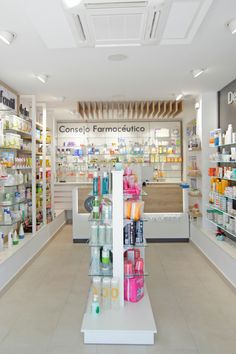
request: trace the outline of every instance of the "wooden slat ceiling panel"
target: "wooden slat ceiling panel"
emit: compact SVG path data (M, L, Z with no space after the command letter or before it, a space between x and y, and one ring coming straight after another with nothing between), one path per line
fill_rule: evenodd
M170 101L144 101L122 102L77 102L77 110L82 120L110 120L108 121L117 120L151 120L156 119L158 120L176 118L183 110L183 101Z

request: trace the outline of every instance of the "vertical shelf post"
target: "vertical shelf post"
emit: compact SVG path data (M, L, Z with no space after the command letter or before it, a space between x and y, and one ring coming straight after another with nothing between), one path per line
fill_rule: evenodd
M113 277L117 277L119 280L120 305L122 308L124 305L124 265L123 242L123 184L123 170L121 171L112 171L112 205L113 213L112 217L113 237Z

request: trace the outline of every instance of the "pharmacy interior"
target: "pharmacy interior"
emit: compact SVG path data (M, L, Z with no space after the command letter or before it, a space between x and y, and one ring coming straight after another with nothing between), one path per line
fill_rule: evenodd
M236 285L236 131L236 79L234 82L234 55L222 56L234 47L231 34L236 33L236 20L222 26L222 34L218 23L222 13L227 20L229 10L219 1L203 0L189 1L170 0L163 1L105 0L101 2L82 0L27 1L24 16L17 15L25 8L14 0L14 13L5 1L6 19L1 17L8 28L8 21L16 31L10 32L0 29L0 51L3 47L0 91L0 291L10 285L12 281L49 242L67 222L73 250L86 249L78 267L78 273L86 271L89 278L87 293L81 292L87 301L78 331L82 332L85 344L153 344L159 329L158 319L153 314L147 279L152 279L145 254L148 246L152 252L153 243L180 243L180 250L184 242L192 242L235 289ZM217 44L210 46L213 31L215 39L220 39L220 56ZM206 69L207 56L211 65ZM214 4L216 11L210 11Z

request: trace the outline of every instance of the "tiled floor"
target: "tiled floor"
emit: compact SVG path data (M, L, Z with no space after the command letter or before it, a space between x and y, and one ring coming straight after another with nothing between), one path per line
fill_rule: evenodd
M90 280L87 276L89 253L86 245L72 244L71 239L71 226L66 226L0 299L0 354L113 354L119 353L126 354L232 354L236 354L236 295L225 283L191 244L151 244L147 249L147 266L151 275L147 280L149 292L158 327L158 333L154 346L99 346L83 345L83 339L80 330Z

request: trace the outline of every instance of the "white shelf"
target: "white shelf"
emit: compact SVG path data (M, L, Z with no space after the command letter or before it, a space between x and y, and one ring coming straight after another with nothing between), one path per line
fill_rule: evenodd
M227 230L224 226L220 225L213 221L209 219L207 219L208 221L217 227L218 227L228 233L232 236L236 238L236 235L231 231Z
M117 311L113 310L107 310L102 312L97 317L88 312L84 314L81 332L84 333L84 343L89 344L139 344L146 345L154 344L154 336L157 331L147 290L145 287L145 294L143 299L137 303L125 302L125 306Z

